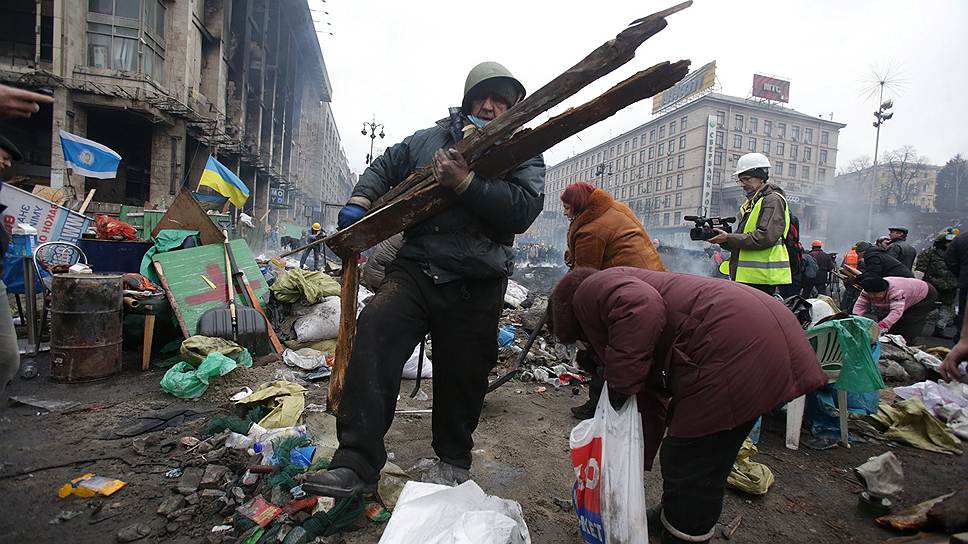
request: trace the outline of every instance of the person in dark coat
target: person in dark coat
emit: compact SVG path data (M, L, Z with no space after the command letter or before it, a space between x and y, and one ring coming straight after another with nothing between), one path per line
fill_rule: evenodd
M891 240L887 253L906 266L909 270L913 270L915 260L917 256L917 252L913 245L907 241L908 229L905 227L892 227L888 229L889 231L889 236Z
M782 303L757 289L740 284L690 275L618 266L602 271L584 268L571 271L555 286L551 298L554 334L564 342L579 341L595 353L604 374L613 404L635 394L643 421L646 468L650 468L661 443L663 543L704 542L710 539L720 514L726 480L741 445L759 416L790 400L824 386L828 382L798 321Z
M957 235L949 245L945 253L945 262L949 269L958 279L958 312L957 323L964 323L966 316L965 307L968 300L968 231ZM957 344L961 337L961 329L959 328L955 335L954 340Z
M802 296L809 298L813 296L814 289L818 295L827 295L831 272L835 269L835 263L834 258L823 250L822 241L818 240L813 240L811 244L811 250L806 254L813 258L817 266L816 274L814 278L808 278L804 277L802 288Z
M360 267L360 283L374 293L378 292L385 278L386 270L395 259L404 242L402 233L398 233L377 245L372 253L364 264Z
M913 278L914 276L911 269L896 259L883 249L870 243L865 241L857 244L858 253L862 256L864 264L863 271L865 277L874 277L878 278L891 277L898 277Z
M529 158L506 173L492 177L475 172L456 148L458 143L504 113L525 96L525 88L505 67L491 61L477 65L468 75L461 107L450 109L449 116L391 146L363 172L348 201L338 214L338 228L345 228L361 218L377 200L419 168L431 168L442 190L451 192L453 205L405 229L403 246L386 272L383 287L361 311L337 417L338 448L327 471L310 475L303 487L308 493L333 497L354 497L374 491L387 458L384 437L393 420L404 364L429 331L432 337L434 369L433 389L432 446L437 457L423 474L413 475L425 481L444 484L462 483L470 477L473 441L488 383L488 374L496 363L498 346L495 339L509 277L513 272L513 238L527 230L543 209L545 167L541 155Z

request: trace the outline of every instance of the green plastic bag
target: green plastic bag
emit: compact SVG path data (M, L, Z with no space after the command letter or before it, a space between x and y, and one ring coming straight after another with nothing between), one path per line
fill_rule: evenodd
M237 367L238 363L230 358L218 352L213 352L203 360L197 369L187 362L180 362L169 369L161 380L160 384L163 390L180 398L197 398L203 395L209 385L209 380L214 377L226 375Z

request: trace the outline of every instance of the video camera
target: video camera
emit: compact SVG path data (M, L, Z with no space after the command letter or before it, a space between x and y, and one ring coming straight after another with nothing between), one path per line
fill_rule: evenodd
M689 230L690 239L694 241L706 241L718 234L712 229L719 229L729 233L733 232L730 224L736 221L736 217L724 217L726 218L714 217L710 218L698 216L684 216L683 220L694 222L695 227Z

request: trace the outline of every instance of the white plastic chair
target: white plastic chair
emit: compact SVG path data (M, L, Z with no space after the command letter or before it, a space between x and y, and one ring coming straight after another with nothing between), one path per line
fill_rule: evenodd
M829 328L818 331L807 331L807 340L816 340L815 352L821 368L828 378L828 383L836 382L843 366L843 354L839 343L836 329ZM787 403L786 436L786 448L795 450L799 448L801 430L806 397L802 396ZM840 444L849 449L847 414L847 390L837 389L837 400L840 424Z

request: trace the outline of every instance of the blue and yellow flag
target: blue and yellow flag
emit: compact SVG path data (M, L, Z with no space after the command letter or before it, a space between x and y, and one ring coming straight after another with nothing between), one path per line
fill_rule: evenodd
M226 197L238 208L242 208L250 195L250 191L238 176L210 155L201 177L200 186L206 186L211 188L220 194Z

